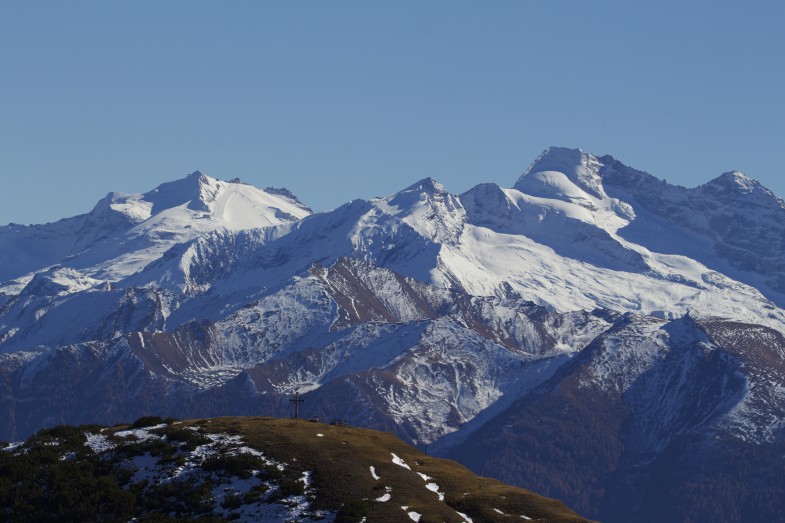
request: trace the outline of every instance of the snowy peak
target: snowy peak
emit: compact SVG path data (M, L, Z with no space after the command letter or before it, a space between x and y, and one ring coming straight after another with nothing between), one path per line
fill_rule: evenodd
M673 185L648 173L631 168L608 154L597 158L600 165L599 172L604 188L614 194L621 189L626 199L634 199L639 203L657 202L655 206L674 204L686 206L701 210L704 206L700 199L717 199L720 203L733 205L751 202L775 208L785 209L783 201L758 181L737 170L726 172L704 184L694 188L687 188L677 185Z
M182 179L160 185L151 191L141 194L109 193L88 213L49 224L24 227L0 227L0 281L26 276L56 264L83 270L85 275L105 280L116 281L138 272L174 246L219 229L235 231L269 227L299 220L311 214L310 210L285 189L265 191L235 180L227 182L215 179L196 171Z
M427 194L432 196L436 194L448 194L448 192L444 186L436 180L430 177L427 177L409 186L398 194L410 192Z
M727 202L738 201L750 201L758 204L785 208L785 203L759 182L749 177L740 171L731 171L725 173L701 186L694 190L700 193L704 193L708 196L715 197Z
M633 207L618 199L610 197L605 191L602 171L605 166L600 158L577 149L550 147L543 152L530 166L515 184L514 190L526 196L529 204L551 207L558 202L564 202L572 206L573 210L563 209L559 212L566 212L582 220L595 225L609 232L613 232L635 218Z
M149 218L151 214L152 208L151 204L131 195L119 192L111 192L99 201L88 215L88 221L100 222L113 221L126 224L130 226L141 222Z
M549 147L535 160L517 181L514 188L533 196L556 198L568 201L575 199L586 199L584 193L594 198L602 200L606 198L599 172L601 164L596 156L585 153L579 149L572 149L557 147Z
M761 185L758 181L751 178L742 172L734 170L734 171L725 172L718 177L708 183L707 185L719 185L731 188L735 188L747 192L755 189L761 187Z
M112 212L123 216L133 223L139 223L167 212L196 213L193 218L206 218L218 221L220 225L232 229L240 229L275 225L282 222L300 219L310 214L310 210L286 189L261 190L237 180L223 181L208 176L197 170L184 178L163 184L144 194L111 193L99 202L91 214L103 217Z
M434 208L445 206L447 211L452 211L461 205L458 200L451 195L444 186L432 178L426 178L413 184L399 192L385 199L391 205L396 207L402 211L411 211L415 208L423 205L427 205Z
M163 211L162 210L186 204L188 208L197 211L209 212L219 190L219 182L203 174L199 171L195 171L182 179L162 184L144 195L144 200L153 203L153 214Z
M397 216L404 223L411 227L424 237L437 242L455 242L460 234L465 218L465 213L459 198L448 192L444 186L432 178L427 178L412 185L396 194L375 203L383 213Z
M630 168L609 156L599 158L603 165L600 170L606 191L630 204L638 218L625 229L618 232L626 239L658 252L688 256L710 268L728 275L737 280L755 287L778 304L785 303L785 203L757 181L738 171L727 172L703 185L690 189L670 184L647 173Z

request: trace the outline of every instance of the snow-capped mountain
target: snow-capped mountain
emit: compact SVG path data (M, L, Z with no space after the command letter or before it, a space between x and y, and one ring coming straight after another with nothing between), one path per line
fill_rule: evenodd
M55 265L77 269L83 274L109 281L116 281L137 272L175 245L183 243L215 230L241 230L259 228L295 221L308 215L312 212L288 192L274 189L261 190L238 181L225 182L213 179L197 171L178 181L163 184L148 193L140 194L108 193L89 213L43 225L25 226L11 224L0 228L0 281L4 282L0 291L11 292L27 282L34 273Z
M733 449L751 459L782 455L785 406L785 203L755 181L733 171L692 190L670 185L612 159L563 148L548 148L509 189L485 183L457 196L431 178L384 198L352 201L334 210L313 214L287 190L262 190L196 173L141 195L110 194L88 214L41 226L0 228L0 364L0 412L7 412L0 437L15 438L56 422L117 422L152 413L185 417L248 413L286 415L290 393L301 392L309 414L394 431L413 443L426 444L523 486L536 483L544 494L561 497L585 514L620 521L640 514L647 503L627 494L662 476L663 459L717 459ZM712 473L758 479L748 496L771 496L777 473L729 465ZM567 455L585 475L546 473L559 463ZM676 489L690 489L694 477L682 470ZM667 493L654 489L650 502L655 507ZM732 506L745 513L747 500Z

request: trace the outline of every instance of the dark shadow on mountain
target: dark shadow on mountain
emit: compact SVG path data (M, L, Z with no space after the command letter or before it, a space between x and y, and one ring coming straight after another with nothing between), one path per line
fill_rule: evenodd
M622 395L612 374L597 382L591 366L609 357L601 336L556 372L552 378L489 421L462 443L444 453L476 471L562 499L587 515L611 523L633 521L780 521L785 505L782 466L783 432L769 444L750 444L718 437L716 421L737 407L749 385L740 357L725 349L712 346L691 318L682 318L662 327L674 340L668 351L655 356L652 365L636 377ZM621 318L609 333L624 328L627 318ZM634 372L637 359L629 369L621 365L621 373Z

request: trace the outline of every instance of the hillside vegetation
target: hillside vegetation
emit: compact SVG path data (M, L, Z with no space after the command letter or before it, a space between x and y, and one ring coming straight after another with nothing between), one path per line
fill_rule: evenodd
M23 443L6 445L0 454L0 520L21 521L163 521L175 520L226 521L400 521L441 522L532 521L573 522L585 521L560 502L477 475L453 461L429 457L388 433L302 420L249 417L232 417L200 420L182 421L142 418L133 424L104 428L97 426L62 426L41 431Z

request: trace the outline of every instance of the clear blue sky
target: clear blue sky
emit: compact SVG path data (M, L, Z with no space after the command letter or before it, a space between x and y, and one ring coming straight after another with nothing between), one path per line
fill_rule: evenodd
M351 199L392 193L428 175L458 193L484 181L508 187L546 145L562 145L613 156L630 165L684 186L698 185L728 170L740 169L785 197L785 1L743 2L458 1L330 2L62 1L0 0L0 223L38 223L85 212L109 191L142 192L196 170L224 179L239 177L258 186L286 186L316 210L331 208Z

